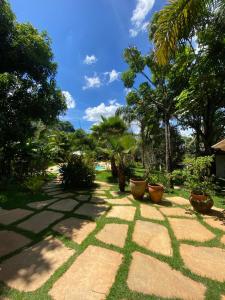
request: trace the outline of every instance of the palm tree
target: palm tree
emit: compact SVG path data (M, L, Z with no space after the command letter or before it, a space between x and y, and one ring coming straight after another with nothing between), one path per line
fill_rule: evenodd
M126 158L130 155L135 151L136 144L136 140L133 135L129 134L127 134L117 138L119 137L113 137L109 138L109 143L110 147L106 150L109 152L114 156L118 172L118 179L119 189L122 193L123 192L125 191L126 179Z
M93 136L97 139L101 147L99 148L107 147L109 143L109 138L112 137L116 137L120 136L126 132L127 130L127 126L125 122L118 116L113 116L106 118L102 116L102 120L99 124L95 125L91 128ZM117 176L117 168L115 160L114 154L110 152L108 152L109 158L110 156L111 168L112 175L115 179Z
M150 31L150 35L154 42L155 46L155 57L157 61L161 64L166 64L171 56L173 55L178 48L180 44L188 42L191 43L190 41L193 36L195 36L198 26L204 18L209 16L213 12L218 12L223 16L225 12L225 4L224 0L170 0L170 3L163 8L160 12L156 14L152 23Z

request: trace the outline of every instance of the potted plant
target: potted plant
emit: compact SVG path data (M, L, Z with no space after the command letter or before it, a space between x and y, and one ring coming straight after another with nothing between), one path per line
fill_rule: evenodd
M132 195L133 195L134 199L143 199L143 195L144 196L147 184L146 180L141 177L134 177L130 179L130 187Z
M148 176L148 189L150 197L151 200L155 203L157 203L161 201L163 196L164 190L164 186L160 183L160 178L159 174L153 174Z
M205 157L189 158L185 159L184 163L185 163L184 175L185 179L185 186L190 190L191 194L189 200L194 209L199 212L204 213L208 212L214 204L213 200L211 197L213 193L215 186L213 183L213 178L210 174L210 168L213 161L213 156L203 156Z

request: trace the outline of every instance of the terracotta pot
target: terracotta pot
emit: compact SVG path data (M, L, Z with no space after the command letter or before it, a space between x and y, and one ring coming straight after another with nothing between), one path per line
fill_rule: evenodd
M154 185L148 184L148 189L151 200L155 203L157 203L161 201L163 196L164 190L164 189L163 185L159 184Z
M136 199L143 199L143 195L144 196L147 184L145 180L133 178L131 179L130 180L130 184L131 192L135 200Z
M196 211L200 212L201 213L207 213L211 209L214 204L214 202L212 198L208 195L195 194L192 192L191 191L191 195L189 199L190 203Z

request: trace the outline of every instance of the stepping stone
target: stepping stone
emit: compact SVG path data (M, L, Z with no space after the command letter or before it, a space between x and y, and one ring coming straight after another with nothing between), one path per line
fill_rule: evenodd
M203 277L207 277L213 280L216 280L221 282L225 281L225 253L224 249L213 247L199 247L183 244L180 247L180 253L186 267L192 271L192 272L197 274Z
M209 241L215 237L215 235L205 227L198 221L196 220L192 220L177 218L169 218L169 221L172 228L177 239L180 240L189 240L201 242Z
M94 191L92 194L92 196L103 197L105 197L106 196L104 191L100 191L102 190L98 191Z
M128 229L128 225L124 224L106 224L102 230L96 235L96 238L103 242L107 244L111 244L119 247L122 248L124 247L126 238L127 236Z
M12 231L3 230L5 231L0 231L0 241L2 241L0 244L0 257L8 254L15 251L16 250L23 247L31 242L31 240L22 235Z
M52 298L56 300L67 299L101 300L106 299L111 287L115 280L116 274L120 265L122 261L122 254L104 248L93 246L89 246L75 261L72 265L55 283L49 293Z
M149 250L165 256L172 256L173 254L170 237L167 228L164 226L159 224L146 221L137 221L135 225L135 227L132 239L135 242L139 245Z
M113 206L107 215L107 217L113 218L117 218L128 221L133 221L136 209L135 207L129 206Z
M49 200L34 202L32 202L26 205L28 206L28 207L39 210L40 209L41 209L51 204L57 200L55 199L51 199Z
M84 194L80 195L77 195L76 198L77 200L83 202L84 201L88 201L90 199L90 195L88 194Z
M48 208L61 211L66 212L71 211L79 204L76 200L72 199L64 199L62 200L61 200L55 203L48 207Z
M61 185L56 184L58 185L50 186L44 186L42 189L46 192L62 191L63 191L61 187L59 186Z
M94 196L96 197L92 197L90 201L91 203L102 204L106 203L107 202L103 199L106 199L105 195L104 197Z
M64 193L60 194L56 196L53 197L58 199L61 198L59 199L63 198L67 198L74 197L74 194L72 193Z
M20 253L4 261L0 266L0 281L3 281L8 287L16 289L20 291L27 292L34 291L42 286L54 273L60 266L68 260L68 258L74 254L74 250L68 248L64 246L63 242L51 237L49 237L44 240L24 250Z
M203 218L204 222L205 222L212 227L223 231L225 232L225 218L220 218L212 216L213 217L205 217Z
M160 208L160 210L164 215L174 217L179 217L194 218L195 216L190 210L182 209L184 208L174 207L162 207L164 208Z
M109 208L109 207L105 205L100 205L88 203L86 203L84 204L76 210L75 211L76 215L77 214L88 216L94 218L96 218L102 216Z
M81 244L91 232L95 229L96 225L96 223L91 221L82 219L74 218L70 218L62 221L57 224L53 227L53 230L61 234L66 236L66 237L79 244Z
M225 235L223 235L222 239L221 237L221 241L224 245L225 243Z
M157 297L182 299L187 300L196 299L201 300L205 299L204 295L206 291L206 287L202 284L191 279L185 276L180 272L176 270L171 268L168 264L150 256L137 252L133 252L133 257L128 276L127 283L130 290L149 295L153 295Z
M46 190L46 194L48 194L50 196L54 196L59 195L63 193L63 190L59 190L55 191L49 191L51 192L47 191Z
M57 220L63 217L63 214L55 212L47 211L43 211L35 215L23 222L18 224L17 227L36 233L38 233L45 229L51 224L55 222Z
M113 205L132 205L132 202L128 199L130 198L125 197L124 198L116 199L105 199L107 203L109 203Z
M16 209L9 210L1 209L0 212L0 223L6 225L8 225L20 220L34 213L33 211L18 208Z
M114 186L113 185L105 182L99 181L95 181L96 184L99 185L98 189L106 188L110 188Z
M162 221L165 220L164 216L154 207L149 205L143 204L140 205L141 216L145 218L153 219L154 220L158 220Z
M221 300L225 300L225 295L222 295Z
M110 191L110 193L112 196L113 197L120 197L121 193L118 191Z
M190 205L190 204L189 200L186 199L182 197L176 196L172 196L174 197L166 197L165 200L167 200L175 204L180 205Z

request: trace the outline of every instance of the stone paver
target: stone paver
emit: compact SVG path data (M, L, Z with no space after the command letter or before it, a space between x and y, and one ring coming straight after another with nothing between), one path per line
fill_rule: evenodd
M95 196L93 197L92 197L90 201L91 203L102 204L106 203L106 200L105 202L106 197L105 196L103 197Z
M195 217L194 213L188 210L178 207L160 207L160 210L164 215L169 216L180 217L193 218Z
M86 194L82 194L80 195L76 195L75 199L76 197L76 200L83 202L84 201L88 201L90 199L90 195Z
M96 238L107 244L110 244L123 248L125 244L125 242L127 235L128 229L128 225L124 224L106 224L102 230L96 235Z
M107 189L113 187L113 185L106 182L99 181L95 181L96 184L99 185L98 189Z
M53 231L54 230L59 233L64 235L68 238L79 244L81 244L86 238L96 227L96 223L88 220L80 219L76 218L72 218L66 219L60 222L53 227Z
M221 298L221 300L225 300L225 295L222 295Z
M153 206L148 205L144 204L141 204L140 206L141 216L145 218L153 219L154 220L158 220L162 221L165 220L164 216L163 216L160 211L158 210Z
M33 213L33 211L17 208L18 209L6 210L4 209L0 210L0 224L8 225L20 220L28 216Z
M0 257L8 254L13 252L18 249L23 247L31 242L31 240L22 235L12 231L3 230L5 231L0 231Z
M2 281L11 288L26 292L33 291L41 287L50 277L70 256L74 254L74 250L68 248L64 246L62 242L50 237L24 250L20 253L4 261L0 266L0 281Z
M177 218L169 218L169 221L176 237L179 240L190 240L202 242L207 241L212 239L216 236L198 221L197 220L193 220Z
M35 233L39 233L57 220L63 217L63 214L56 212L47 211L43 211L35 215L23 222L18 224L17 227L30 231L34 232Z
M106 249L94 246L89 246L75 261L71 267L62 276L53 286L49 293L55 300L62 299L74 299L97 300L101 300L106 299L110 289L114 282L117 271L122 261L122 254Z
M221 281L221 282L225 281L225 253L224 249L213 247L199 247L183 244L180 247L180 253L185 264L187 268L191 270L192 272L204 277L207 277L211 279Z
M46 195L47 194L50 196L55 196L59 195L63 193L63 190L59 189L52 191L46 191Z
M129 198L125 197L124 198L116 199L106 199L106 203L107 202L113 205L131 205L132 203Z
M87 216L94 218L96 218L102 216L109 208L108 206L104 205L100 205L88 203L85 203L76 210L75 209L75 213Z
M59 197L60 199L64 198L68 198L72 197L73 199L74 195L73 193L62 193L53 197L58 199Z
M70 211L71 211L79 204L76 200L72 199L64 199L59 201L58 201L50 206L48 208L61 211L65 212Z
M164 226L159 224L146 221L137 221L135 225L135 227L133 235L133 241L137 243L139 245L147 249L160 254L167 256L172 256L173 252L170 239L167 228Z
M107 217L116 218L122 219L128 221L133 221L136 209L135 207L129 206L113 206L107 215Z
M152 257L138 252L133 252L133 258L130 269L127 282L128 286L131 290L145 294L154 295L158 297L169 298L174 298L188 300L198 299L199 300L203 300L206 289L204 285L200 283L196 282L189 278L185 276L177 270L173 269L167 264L158 260L158 259Z
M223 235L221 239L221 241L224 245L225 243L225 235Z
M170 197L166 197L165 200L167 200L173 203L173 204L182 205L190 205L190 204L189 200L186 199L182 197L176 196L172 196Z
M208 217L208 216L203 218L204 222L205 222L209 225L214 228L219 229L225 232L225 218L216 217L212 216Z
M118 191L110 191L110 195L111 193L112 197L116 197L114 198L119 197L120 197L121 193Z
M39 210L40 209L41 209L51 204L57 200L55 199L51 199L49 200L40 201L36 202L32 202L26 205L28 206L28 207Z

